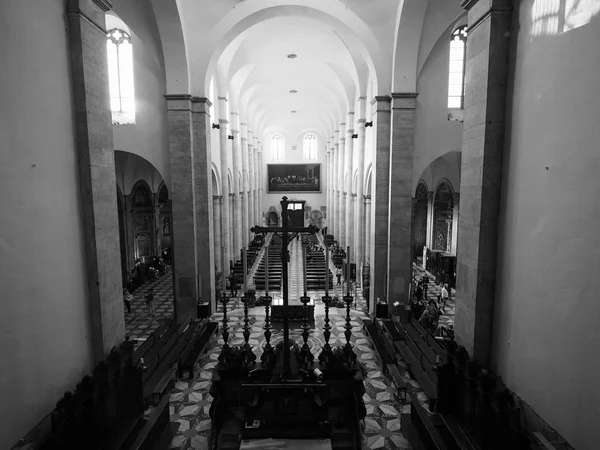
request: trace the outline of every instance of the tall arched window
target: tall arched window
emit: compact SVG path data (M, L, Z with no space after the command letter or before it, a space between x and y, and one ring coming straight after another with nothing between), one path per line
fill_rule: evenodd
M272 141L271 147L272 149L272 158L275 160L283 160L284 141L282 136L278 134L277 134L273 136Z
M452 34L450 45L449 72L448 95L448 108L458 109L462 109L464 105L465 81L466 48L467 32L467 26L461 26L454 30Z
M316 160L316 149L317 145L316 138L313 134L307 134L304 138L304 142L303 146L304 152L304 159Z
M134 92L133 59L131 37L129 33L119 28L113 28L107 34L107 48L110 94L110 103L112 114L113 123L126 124L135 123L135 101Z

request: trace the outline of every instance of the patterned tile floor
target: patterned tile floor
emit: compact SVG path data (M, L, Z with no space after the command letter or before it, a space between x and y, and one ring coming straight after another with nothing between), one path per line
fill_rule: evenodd
M365 381L366 392L363 398L367 409L367 416L362 425L362 448L377 449L409 449L410 445L403 435L401 427L399 413L410 413L409 400L400 400L395 397L395 389L382 371L382 364L372 346L370 339L364 334L362 320L369 317L360 309L351 311L351 323L353 327L352 343L366 374ZM220 335L214 337L206 354L202 356L195 368L193 381L179 380L171 393L170 404L171 421L181 424L171 444L171 449L208 449L207 438L212 424L208 414L212 399L209 393L212 376L223 342ZM322 327L324 323L324 307L320 299L323 293L309 291L309 295L315 299L315 328L311 333L309 344L314 355L318 355L323 345ZM258 357L262 354L264 343L263 331L265 311L261 306L250 309L251 336L249 341ZM333 328L330 343L335 346L344 344L345 309L331 308L330 317ZM229 344L236 345L243 343L243 309L237 309L228 313L230 329ZM300 289L298 274L301 270L298 263L301 259L297 254L299 247L293 246L291 250L292 258L290 277L294 280L296 292ZM408 395L415 395L424 405L427 400L416 381L410 379L405 369L404 374L412 387ZM302 343L301 329L291 330L291 338ZM282 337L282 331L274 331L271 343L275 345ZM212 320L221 321L224 314L219 313L212 315ZM338 288L331 295L337 295L341 293ZM407 366L401 361L401 368Z
M126 324L126 333L134 339L146 339L153 331L159 327L162 321L169 319L173 316L174 311L173 298L173 290L171 266L168 266L166 273L162 275L159 279L147 282L135 291L132 303L132 312L128 313L124 305L124 309ZM156 316L152 317L148 306L146 305L145 298L150 288L154 288Z

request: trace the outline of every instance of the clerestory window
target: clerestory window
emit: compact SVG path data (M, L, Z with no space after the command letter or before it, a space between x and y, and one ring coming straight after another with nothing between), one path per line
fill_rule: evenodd
M278 134L277 134L273 136L272 141L271 147L272 149L272 158L275 160L283 160L284 141L282 136Z
M448 108L453 109L463 109L464 105L465 85L466 48L467 34L467 26L461 26L454 30L451 36L449 66L448 99Z
M107 48L109 81L110 103L113 123L120 124L131 124L135 123L135 106L132 45L130 34L122 29L114 28L107 33Z
M311 134L307 134L304 138L304 142L303 146L304 152L304 159L312 160L316 160L316 150L317 144L315 136Z

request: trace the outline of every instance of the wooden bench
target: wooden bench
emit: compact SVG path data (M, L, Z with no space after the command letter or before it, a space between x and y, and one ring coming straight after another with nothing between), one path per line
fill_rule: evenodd
M155 409L150 414L142 429L137 434L134 441L130 444L129 443L120 448L130 450L155 450L169 448L172 439L179 425L177 422L174 426L170 421L169 398L164 396Z
M174 386L177 371L177 367L172 367L165 373L156 386L152 392L152 403L155 407L159 404L165 393L172 389Z
M396 365L394 364L388 364L385 366L388 376L391 378L392 382L396 389L396 395L399 400L406 400L406 395L408 384L402 377ZM404 394L401 396L400 394Z
M215 322L209 322L203 332L198 337L195 342L193 347L189 351L188 355L182 362L179 369L182 379L186 373L188 375L188 379L192 379L194 374L194 366L207 347L211 337L218 329L218 324Z
M382 338L378 332L377 325L372 322L368 320L363 320L363 328L369 337L370 337L374 347L374 349L378 354L385 368L385 364L395 364L395 355L390 355L384 343Z
M446 427L441 418L437 415L429 415L419 402L415 395L411 400L411 414L401 414L402 428L405 435L411 444L412 450L461 450L453 442Z
M411 373L419 383L429 400L429 410L434 411L438 395L437 392L437 387L429 377L422 367L420 362L410 348L406 341L396 341L396 347L402 357L408 365Z

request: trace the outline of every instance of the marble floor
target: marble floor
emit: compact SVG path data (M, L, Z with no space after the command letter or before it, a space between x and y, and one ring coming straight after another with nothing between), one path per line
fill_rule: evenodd
M424 269L421 265L413 264L413 277L419 281L427 274L429 278L428 289L427 295L428 299L437 300L438 295L441 293L442 284L435 281L435 277ZM447 326L454 323L455 309L455 296L456 294L455 289L451 288L450 297L446 305L444 313L439 317L439 325Z
M168 266L167 272L156 280L148 281L137 289L133 295L134 298L131 305L133 311L129 314L124 306L126 333L133 339L140 341L145 339L156 329L160 326L163 321L168 320L172 317L174 312L173 297L173 288L171 266ZM145 298L150 288L154 288L155 308L156 312L155 317L151 316L149 307L146 305Z

